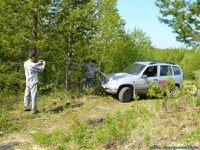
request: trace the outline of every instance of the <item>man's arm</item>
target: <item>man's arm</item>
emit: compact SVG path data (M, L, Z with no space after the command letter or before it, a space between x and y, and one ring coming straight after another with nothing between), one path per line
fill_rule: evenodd
M43 71L45 67L46 62L44 61L39 61L39 62L34 64L32 67L34 69L38 71Z

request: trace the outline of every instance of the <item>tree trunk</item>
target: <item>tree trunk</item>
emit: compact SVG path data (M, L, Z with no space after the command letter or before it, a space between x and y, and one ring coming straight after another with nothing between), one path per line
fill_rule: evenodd
M80 96L81 90L81 78L79 76L77 79L77 98L81 97Z
M70 51L67 55L67 62L66 75L66 86L69 91L71 88L71 80L72 66L71 55Z
M165 113L165 117L167 117L168 111L168 101L170 97L170 91L167 90L166 97L165 95L163 104Z
M34 3L34 11L33 18L34 22L33 27L32 38L33 36L33 41L37 41L38 35L38 11L37 13L38 9L38 4L37 0L35 0ZM35 44L34 43L33 50L36 54L37 51L37 48Z

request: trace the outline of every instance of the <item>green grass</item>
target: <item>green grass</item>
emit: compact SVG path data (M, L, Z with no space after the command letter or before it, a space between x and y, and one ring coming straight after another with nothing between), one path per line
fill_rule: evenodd
M57 148L64 144L65 143L69 142L71 139L71 135L68 135L58 129L55 130L51 133L46 134L44 133L38 133L33 136L33 140L38 144L45 147L57 147Z
M115 140L121 143L125 142L132 131L136 126L136 121L135 123L132 119L133 115L133 111L127 111L123 114L120 113L122 112L117 112L113 117L109 114L106 115L104 120L102 124L96 125L92 125L87 123L83 123L77 122L77 120L73 123L70 130L66 133L57 129L55 130L51 133L38 133L33 136L34 141L38 144L45 147L49 147L58 148L59 144L60 144L66 147L70 147L69 146L68 144L72 141L76 143L75 144L77 148L86 149L90 149L90 148L94 149L102 144L105 144L112 140Z
M67 141L59 140L63 146L67 147L71 144L70 141L75 142L76 148L85 149L95 149L103 145L107 145L111 141L117 141L117 143L122 144L127 142L132 132L139 131L140 133L134 134L134 138L139 139L141 135L143 143L140 145L139 143L142 141L136 141L137 146L131 147L136 149L140 148L141 145L146 146L150 146L156 144L158 140L164 138L164 140L160 142L161 146L162 144L166 145L175 142L185 144L192 144L192 142L197 142L199 138L199 124L195 124L195 128L190 130L191 132L179 132L180 128L179 123L180 125L180 119L184 114L186 112L178 112L175 116L171 116L174 114L169 113L168 116L162 117L165 115L164 110L162 115L158 116L152 112L156 110L149 110L147 105L143 105L145 106L132 107L132 109L127 110L123 113L119 111L112 115L110 114L105 115L104 120L102 124L96 126L85 123L81 123L76 120L71 127L66 135L70 136ZM190 113L194 113L188 117L192 120L193 123L197 123L199 120L196 115L197 112L192 112L189 110ZM56 141L49 142L55 146L59 146ZM183 134L183 138L179 139L179 134ZM157 129L154 129L153 126L157 126ZM190 126L187 124L187 128L190 128ZM35 142L41 145L37 140ZM64 137L62 132L61 137ZM173 137L175 139L168 139ZM43 146L49 146L48 144ZM176 119L178 115L178 120ZM45 135L48 136L48 134Z
M57 91L47 95L39 95L38 105L41 113L35 116L28 112L28 113L23 112L23 94L15 96L3 96L3 101L1 101L0 127L1 131L0 141L6 141L8 136L13 137L17 135L20 137L31 137L28 143L21 143L21 149L31 149L35 143L41 147L64 150L65 149L105 149L107 146L116 149L116 145L122 149L126 146L130 149L148 149L154 145L165 146L174 145L192 145L200 140L200 135L200 109L199 100L192 93L188 93L189 87L184 89L181 96L178 98L173 98L168 101L168 113L166 114L164 110L163 103L164 100L157 100L155 99L134 101L129 103L121 103L111 97L106 96L102 97L94 96L86 96L74 99L75 104L83 103L80 107L71 108L71 106L65 103L72 103L72 99L66 93L66 91ZM101 120L102 121L96 123L96 121Z

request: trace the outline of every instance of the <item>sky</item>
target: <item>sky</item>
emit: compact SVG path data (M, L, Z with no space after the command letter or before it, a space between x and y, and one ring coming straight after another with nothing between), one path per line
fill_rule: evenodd
M132 30L136 27L138 27L144 31L151 39L152 42L155 47L164 49L165 48L170 48L185 47L184 44L180 43L181 42L176 41L176 34L172 32L172 28L168 27L166 24L162 23L159 22L158 18L159 14L159 10L155 5L155 0L118 0L118 5L117 7L119 11L119 13L123 20L125 20L126 24L125 29L128 30Z

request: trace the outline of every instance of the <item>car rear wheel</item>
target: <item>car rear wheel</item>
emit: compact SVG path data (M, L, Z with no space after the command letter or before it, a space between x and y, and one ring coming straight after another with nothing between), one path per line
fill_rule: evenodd
M170 93L172 97L176 97L180 92L180 90L179 86L175 85L175 88L170 90Z
M133 98L133 90L129 87L124 87L119 91L118 95L118 99L122 102L130 102Z

